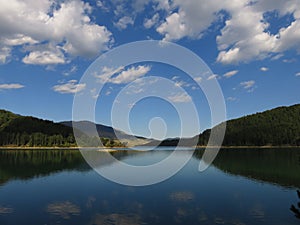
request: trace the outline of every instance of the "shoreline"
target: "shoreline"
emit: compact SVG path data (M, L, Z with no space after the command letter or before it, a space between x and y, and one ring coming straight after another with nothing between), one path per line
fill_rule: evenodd
M0 150L70 150L91 149L97 149L97 151L102 151L100 150L106 151L110 150L113 151L117 151L119 149L125 149L122 147L110 147L112 148L106 147L72 147L0 147Z
M293 148L300 148L300 146L221 146L221 147L219 146L196 146L196 148L203 148L201 149L209 148L207 149L212 148L212 149L214 148L218 148L220 147L220 149L273 149L271 148L276 149Z
M6 146L2 146L1 148L0 146L0 150L73 150L88 149L92 150L93 149L97 149L97 151L110 151L108 150L115 151L122 150L130 147L80 147L16 147L10 146L12 147ZM291 149L295 148L296 149L300 149L300 146L220 146L197 146L196 145L195 150L200 149L202 150L207 149L213 149L217 148L224 149L282 149L287 148ZM161 146L164 147L177 147L175 146ZM138 149L139 146L134 147Z

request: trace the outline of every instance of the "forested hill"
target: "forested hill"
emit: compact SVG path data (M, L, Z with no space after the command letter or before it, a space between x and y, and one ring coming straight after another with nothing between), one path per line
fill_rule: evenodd
M292 145L296 145L300 146L300 104L299 104L288 107L281 107L263 112L228 121L223 146L264 146L268 145L273 146ZM206 145L208 141L209 135L212 130L207 130L199 135L199 145ZM212 129L218 129L218 125L216 127Z
M31 147L38 146L45 146L49 147L56 146L75 146L75 140L73 134L73 129L69 127L50 121L27 116L21 116L4 110L0 110L0 146L27 146Z
M40 119L28 116L23 116L12 113L4 110L0 110L0 146L4 146L17 147L15 146L26 147L76 147L76 143L73 132L73 128L60 123L55 123L51 121L45 120ZM104 146L109 147L118 147L125 146L120 141L111 139L110 137L101 136L101 139ZM82 137L81 144L85 145L84 140L88 144L92 143L95 138L82 133ZM95 143L99 143L96 140Z

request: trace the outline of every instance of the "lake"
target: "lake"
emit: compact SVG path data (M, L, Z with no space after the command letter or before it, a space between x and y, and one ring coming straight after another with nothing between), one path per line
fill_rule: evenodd
M121 225L156 224L160 225L179 224L191 225L196 224L209 224L256 225L256 224L285 225L300 224L300 220L296 218L290 208L292 204L296 206L299 201L296 190L300 189L300 149L223 149L208 170L200 173L198 169L202 151L196 151L192 158L184 168L174 176L167 180L158 184L144 187L132 187L120 185L107 180L101 176L88 166L78 151L41 150L23 151L18 150L0 151L0 225L42 224L82 224L90 225L97 224L110 225L114 224ZM134 165L144 165L158 161L168 156L172 151L157 151L144 152L122 151L111 154L122 161ZM113 166L110 162L103 162L103 166L108 167ZM181 150L183 155L188 153Z

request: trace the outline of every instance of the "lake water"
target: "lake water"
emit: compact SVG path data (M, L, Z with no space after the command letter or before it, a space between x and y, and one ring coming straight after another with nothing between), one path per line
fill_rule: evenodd
M87 165L78 151L0 151L0 225L69 224L137 225L144 224L157 224L161 225L180 224L190 225L195 224L217 224L250 225L262 224L279 225L300 224L300 220L296 218L290 208L293 203L296 207L299 201L296 190L300 189L300 149L244 149L238 150L233 149L221 151L211 167L201 174L198 169L201 151L196 152L187 165L178 174L163 182L155 185L144 187L131 187L115 184L103 178ZM114 154L117 159L133 165L140 165L155 162L168 156L171 151L156 151L139 153L123 151ZM108 161L103 166L112 166Z

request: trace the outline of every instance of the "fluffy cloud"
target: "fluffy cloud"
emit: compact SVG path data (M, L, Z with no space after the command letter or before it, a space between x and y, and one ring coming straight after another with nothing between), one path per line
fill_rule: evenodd
M213 22L217 18L216 13L222 9L223 1L219 0L211 1L204 1L206 2L195 0L188 1L174 0L172 3L172 8L178 8L178 11L172 12L165 20L157 29L160 34L164 35L164 40L168 41L177 40L187 36L194 38L199 38L203 33Z
M10 57L11 52L11 48L10 48L6 46L2 46L2 48L0 43L0 64L3 64L7 62L9 57Z
M298 73L297 73L294 75L298 77L299 76L300 78L300 72Z
M96 3L97 7L101 8L104 12L108 12L109 10L110 9L106 6L106 2L104 0L100 1L102 0L97 0Z
M247 62L256 59L262 59L279 55L286 50L295 49L300 52L300 0L270 0L258 1L246 0L234 1L226 0L204 1L193 0L187 1L173 0L168 15L157 29L160 34L163 35L163 39L169 41L181 39L185 37L196 38L201 38L204 33L208 31L211 25L225 18L225 25L222 29L216 40L218 45L219 53L216 61L226 64L236 64L242 62ZM277 14L279 19L286 15L293 15L294 21L286 27L280 27L277 33L273 34L269 31L270 23L266 17L266 13L272 13Z
M157 12L154 16L153 14L153 17L149 19L145 19L144 23L144 27L148 29L151 28L159 22L160 17L158 13Z
M66 62L66 60L63 53L60 51L59 50L55 52L44 50L46 51L34 51L29 53L29 55L25 56L22 61L26 64L44 65L57 64L65 64Z
M250 80L250 81L241 82L240 85L245 89L250 89L254 87L255 83L255 81L254 80Z
M118 84L122 84L131 82L147 74L151 69L151 67L149 66L140 66L142 65L136 67L132 67L128 69L123 71L115 77L110 80L111 83Z
M86 86L86 84L78 84L77 80L71 80L66 83L57 85L56 84L53 88L54 91L63 94L74 94L80 92L84 90Z
M68 55L90 57L94 56L107 49L111 39L111 33L103 26L98 25L92 22L90 16L92 9L90 5L79 0L69 1L63 1L41 0L37 1L29 0L22 0L24 1L14 0L10 1L0 0L0 62L5 63L11 52L7 49L4 55L2 48L11 49L15 46L26 45L38 45L47 42L56 47L60 46L61 52L50 52L47 50L36 52L31 52L25 57L23 61L29 63L45 64L50 63L65 63L64 56Z
M286 51L291 49L300 52L300 0L265 0L261 1L245 0L221 0L207 1L191 0L187 1L177 0L134 0L130 1L112 0L108 4L102 0L96 0L97 7L107 11L108 9L114 13L114 25L121 30L125 29L130 25L134 25L134 19L139 14L145 13L145 7L153 8L155 12L145 16L143 23L144 27L148 29L155 27L157 32L162 35L162 40L174 41L186 38L198 39L211 30L212 26L220 31L216 39L219 52L216 61L225 64L235 64L263 58L278 59ZM8 1L0 0L0 63L7 63L11 58L12 51L15 46L38 46L42 44L49 43L55 47L55 52L48 49L36 51L27 51L23 62L43 65L49 62L49 64L66 63L70 62L69 58L75 56L93 57L103 51L107 50L112 42L112 34L106 27L94 23L91 16L93 9L85 0L41 0L37 2L32 0L14 0ZM277 21L284 16L292 16L292 22L277 29L269 31L273 24L278 25ZM268 14L272 14L272 20L269 19Z
M235 75L240 71L236 70L232 70L234 71L230 71L224 74L223 76L227 78L229 78Z
M125 16L121 18L120 18L118 22L113 24L119 29L122 30L127 28L129 26L127 25L132 25L134 24L134 20L130 17L129 16Z
M94 75L98 80L100 83L104 83L109 82L110 78L115 74L119 73L124 70L124 67L122 66L118 68L110 68L105 66L104 68L103 66L101 73L99 74L94 74Z
M19 84L15 83L11 84L0 84L0 90L4 90L15 89L19 89L24 88L24 85Z
M118 68L115 68L103 67L101 73L99 74L95 74L93 75L97 78L98 82L104 83L123 84L129 83L145 75L149 72L150 72L151 68L150 66L146 66L140 65L138 66L133 66L127 69L126 68L122 66Z
M262 59L268 56L268 54L272 53L276 44L276 39L275 35L271 35L267 30L269 26L268 22L264 18L264 13L256 9L256 4L251 4L247 1L240 1L244 2L237 7L228 6L228 10L231 16L225 23L225 27L221 30L221 34L217 38L218 47L220 51L217 61L227 64L234 63L238 63L242 61L246 62L251 60L254 58Z

